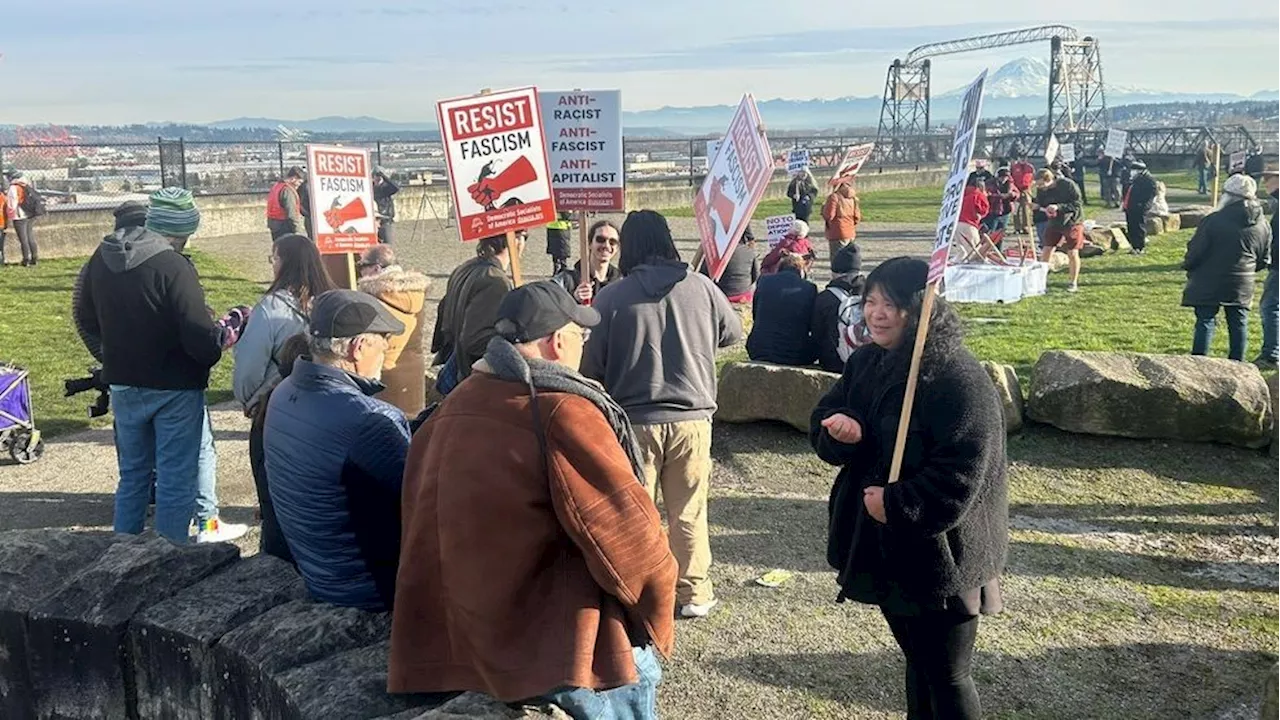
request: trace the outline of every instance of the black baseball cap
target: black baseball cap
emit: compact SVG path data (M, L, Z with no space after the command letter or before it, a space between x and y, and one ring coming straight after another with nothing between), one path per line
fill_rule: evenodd
M322 338L350 338L366 333L397 335L405 331L405 325L389 312L380 300L366 293L352 290L338 289L322 293L312 303L310 316L309 331L312 336Z
M513 343L526 343L548 336L571 322L585 328L593 327L600 322L600 314L592 307L579 305L562 286L550 281L537 281L522 286L508 293L499 306L494 328L500 336Z

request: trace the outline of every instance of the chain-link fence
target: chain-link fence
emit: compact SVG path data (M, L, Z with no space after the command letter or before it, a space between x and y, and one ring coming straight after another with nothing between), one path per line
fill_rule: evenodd
M112 207L127 199L141 199L162 186L182 186L201 196L265 193L291 166L305 166L305 142L259 141L191 141L159 138L151 143L95 143L45 142L23 145L0 145L0 164L21 171L45 194L51 206ZM627 182L671 180L698 182L706 170L708 153L718 136L670 138L630 137L623 141ZM1257 147L1271 158L1275 153L1275 137L1251 134L1242 127L1196 127L1129 130L1130 144L1139 155L1175 157L1197 153L1203 139L1212 138L1223 145L1224 151ZM327 141L331 144L368 148L374 163L399 183L446 183L447 177L443 147L439 141L387 139ZM879 142L863 173L885 168L932 165L946 162L950 152L951 134L941 132ZM778 136L769 138L777 172L785 172L789 151L806 148L815 174L831 172L850 146L877 141L873 136ZM1016 152L1036 153L1048 138L1042 133L984 135L978 139L978 156L996 158ZM1101 142L1102 133L1082 133L1059 139L1074 142L1085 152Z

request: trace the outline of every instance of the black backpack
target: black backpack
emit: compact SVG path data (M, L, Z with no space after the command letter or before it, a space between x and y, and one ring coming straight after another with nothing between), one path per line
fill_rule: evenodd
M48 214L47 205L45 197L36 188L28 184L23 187L24 192L20 206L24 213L30 218L39 217Z

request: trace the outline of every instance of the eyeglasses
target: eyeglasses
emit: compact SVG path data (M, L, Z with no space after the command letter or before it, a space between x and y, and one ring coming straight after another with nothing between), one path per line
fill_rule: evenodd
M588 340L591 334L591 329L579 326L575 326L569 330L580 335L584 343Z
M593 242L600 244L606 244L606 243L612 247L617 247L619 244L619 239L605 236L597 236L593 238Z

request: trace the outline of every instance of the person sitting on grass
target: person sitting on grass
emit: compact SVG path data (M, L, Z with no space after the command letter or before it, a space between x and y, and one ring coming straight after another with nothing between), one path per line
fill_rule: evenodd
M1062 249L1068 256L1069 284L1066 290L1071 293L1077 292L1080 269L1080 249L1085 245L1085 237L1081 220L1080 192L1072 180L1058 175L1048 169L1042 169L1038 175L1039 188L1036 194L1035 207L1046 217L1041 262L1050 263L1055 252Z
M1002 610L1001 582L1008 546L1008 502L1006 438L1002 407L983 368L964 345L959 317L943 299L935 303L921 360L915 405L898 482L889 483L889 474L925 292L928 263L901 256L882 263L869 275L863 311L872 341L852 353L840 377L811 414L810 441L819 458L839 468L828 503L827 561L837 573L838 601L850 600L878 607L905 657L907 717L978 720L982 710L971 674L980 615Z
M857 243L852 243L839 250L832 264L836 274L815 300L810 332L816 346L818 363L824 371L840 373L850 353L865 340L865 326L862 322L860 308L864 291L865 279L861 273L861 255Z
M784 253L780 262L778 272L761 277L753 301L753 326L745 344L749 358L754 361L793 366L805 366L813 363L817 355L815 340L810 332L814 306L818 292L816 286L806 278L812 262L800 254Z
M756 240L749 224L734 247L732 253L719 279L715 282L732 305L745 305L752 302L755 288L761 274L761 261L755 250ZM710 268L704 262L700 270L703 275L710 276Z
M778 271L783 257L788 254L798 255L805 258L811 263L817 258L809 237L810 228L807 223L797 220L792 223L791 228L781 241L767 253L760 266L760 275L765 276Z
M1243 361L1248 342L1247 320L1255 289L1255 274L1271 264L1271 233L1256 195L1256 184L1248 175L1239 174L1229 177L1223 186L1223 193L1216 210L1202 220L1188 244L1182 266L1188 275L1181 305L1194 308L1196 320L1191 351L1193 355L1207 355L1212 344L1219 308L1225 313L1229 334L1229 360Z
M309 357L295 361L293 372L272 391L265 420L265 458L270 498L281 529L311 596L320 602L381 612L392 607L399 556L401 484L410 434L405 416L397 407L371 397L384 388L379 381L390 337L404 332L404 327L376 297L353 290L330 290L312 301L308 327Z

